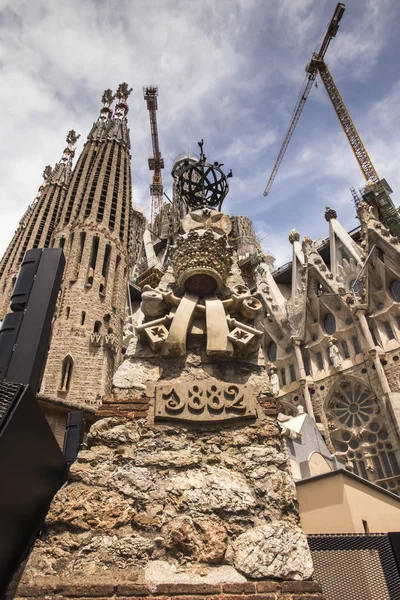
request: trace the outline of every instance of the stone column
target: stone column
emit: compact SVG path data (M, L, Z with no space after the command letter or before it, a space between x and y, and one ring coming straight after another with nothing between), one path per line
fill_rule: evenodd
M311 397L308 387L306 379L306 375L304 365L303 358L300 347L301 340L293 340L293 345L297 363L299 374L299 382L301 385L305 402L306 407L306 412L314 419L315 419Z

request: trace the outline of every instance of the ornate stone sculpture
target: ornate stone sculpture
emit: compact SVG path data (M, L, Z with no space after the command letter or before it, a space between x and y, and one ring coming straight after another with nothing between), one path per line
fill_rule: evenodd
M341 368L342 364L342 360L340 354L340 352L338 346L333 342L335 342L334 338L331 338L328 345L329 347L329 357L333 364L334 368L338 368L337 369Z
M279 378L277 374L277 371L275 367L271 367L269 370L269 378L272 389L273 395L276 396L279 394L280 389Z

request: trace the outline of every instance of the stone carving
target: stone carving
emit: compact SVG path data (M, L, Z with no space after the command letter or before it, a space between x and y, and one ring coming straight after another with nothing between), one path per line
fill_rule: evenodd
M300 241L300 234L294 229L292 229L289 234L288 238L290 243L292 244L297 241L297 242Z
M119 85L116 93L115 96L122 103L126 103L127 99L132 91L133 87L129 89L127 82L124 82Z
M324 215L327 222L328 220L328 223L331 219L335 219L337 218L337 214L335 210L328 206L326 206L325 215Z
M181 220L181 228L185 234L191 230L198 229L211 229L215 231L219 234L224 234L228 236L232 230L232 223L227 214L208 208L203 208L191 212Z
M111 89L106 89L103 94L101 99L105 107L109 108L113 101L115 97Z
M211 380L173 383L169 384L165 383L156 386L155 407L155 420L178 420L204 422L222 421L243 418L252 418L256 417L254 401L249 386L230 383L226 383L210 379Z
M272 387L272 392L274 396L278 396L280 389L279 378L277 374L277 370L275 367L271 367L269 371L269 377L270 383Z
M328 344L329 348L329 357L332 362L334 367L338 369L341 368L342 364L342 360L338 346L335 343L336 340L332 337Z
M221 291L230 271L232 260L232 251L227 242L225 235L219 235L211 229L204 230L192 230L185 234L178 237L177 244L172 261L173 272L180 289L203 296Z

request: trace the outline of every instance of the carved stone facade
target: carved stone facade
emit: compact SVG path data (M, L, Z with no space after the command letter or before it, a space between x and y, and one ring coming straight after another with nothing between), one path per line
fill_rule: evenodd
M141 301L134 302L126 331L130 341L113 381L113 394L98 410L98 419L88 435L88 450L82 451L71 470L70 483L56 495L47 518L47 533L34 549L21 576L21 587L32 585L36 589L47 584L49 598L64 586L140 584L155 589L156 585L183 586L190 595L192 585L216 585L212 594L226 587L264 581L265 589L276 580L303 582L312 577L313 567L305 535L301 530L286 448L275 419L277 414L262 347L265 306L261 299L244 284L233 245L231 221L222 213L204 208L192 212L182 220L182 232L170 252L170 259L157 287L143 286Z

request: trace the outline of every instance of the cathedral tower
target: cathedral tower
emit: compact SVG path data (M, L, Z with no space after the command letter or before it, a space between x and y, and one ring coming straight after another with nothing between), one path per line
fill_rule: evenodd
M72 129L66 137L67 145L60 160L52 170L51 166L46 166L43 173L44 180L38 191L37 196L22 218L14 235L0 263L0 319L9 311L9 303L12 290L21 264L26 251L33 248L41 248L49 246L52 234L56 223L56 219L64 198L71 177L72 167L72 162L75 152L75 144L79 136Z
M128 105L126 101L131 91L125 83L120 85L115 96L107 89L102 96L103 106L98 119L94 124L73 173L63 206L59 214L51 245L64 248L66 266L60 299L53 330L53 335L42 386L42 394L47 398L63 400L68 403L97 406L103 396L110 393L112 376L119 359L124 316L132 219L131 192L130 144L127 120ZM115 97L117 101L114 113L111 106Z

